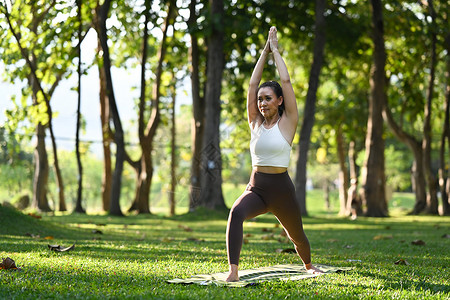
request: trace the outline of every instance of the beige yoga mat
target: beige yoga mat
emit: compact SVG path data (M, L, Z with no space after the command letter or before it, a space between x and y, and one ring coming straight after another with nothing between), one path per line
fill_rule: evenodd
M257 284L258 283L266 281L281 280L299 280L313 277L322 276L327 274L341 272L351 270L353 267L336 267L318 264L314 265L325 273L319 274L311 274L307 272L303 265L289 264L285 264L283 265L278 265L253 269L241 270L239 272L240 281L236 282L226 282L225 280L227 272L208 274L196 275L186 279L181 279L177 278L172 280L168 280L167 283L180 284L216 285L218 286L243 287Z

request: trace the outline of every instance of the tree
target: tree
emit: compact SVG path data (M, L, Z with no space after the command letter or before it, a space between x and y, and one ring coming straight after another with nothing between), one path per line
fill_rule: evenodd
M450 215L450 205L449 201L450 189L450 169L448 166L449 163L445 157L446 142L449 150L450 146L450 59L448 55L446 57L446 73L445 71L446 83L445 85L446 87L444 109L444 118L443 129L441 137L441 142L439 154L440 159L439 176L439 182L441 194L443 213L445 215ZM450 51L450 34L448 31L446 35L444 42L448 54ZM447 175L445 173L447 167Z
M64 41L69 41L72 37L73 32L64 28L68 24L67 20L58 20L56 28L51 28L49 20L53 20L58 14L68 17L69 5L56 6L56 1L45 5L37 3L25 3L17 0L12 6L12 14L2 3L1 8L6 17L12 36L6 36L3 40L8 43L15 39L17 48L10 42L5 60L8 66L14 65L21 55L28 68L17 68L10 73L12 78L17 77L22 78L27 77L30 88L24 93L32 96L34 109L30 115L36 124L37 144L35 153L36 163L34 185L33 202L38 209L46 211L50 209L47 199L47 185L49 169L45 143L45 128L49 129L51 138L54 161L54 165L59 193L59 210L66 210L64 195L64 187L58 161L57 148L52 126L53 115L50 104L51 96L63 77L67 73L70 66L70 62L75 53L69 43L64 44ZM44 84L50 86L46 92ZM14 25L12 19L16 21ZM55 47L59 51L54 51Z
M196 8L197 4L197 0L191 0L189 7L190 13L189 19L187 23L190 37L191 45L189 53L190 63L191 84L193 117L192 120L192 157L191 168L190 185L189 210L195 209L199 200L201 187L201 175L202 175L200 166L201 160L200 152L203 141L205 110L204 97L201 97L200 76L200 53L198 37L197 21L198 17Z
M432 110L436 110L437 105L431 103L439 99L443 92L434 89L436 78L435 74L439 69L438 58L444 50L437 47L436 35L438 31L437 19L431 16L433 10L426 5L422 6L416 3L409 4L401 3L394 3L395 14L387 14L389 24L389 42L394 45L390 51L390 56L387 64L391 87L388 100L383 110L383 116L392 131L399 140L406 144L413 154L414 158L411 170L412 184L416 199L412 214L418 214L424 211L430 211L430 203L434 203L432 211L437 214L436 181L433 166L433 147L432 132L438 129L436 125L440 119L438 111L434 112L435 117L431 118ZM431 19L431 23L427 23L426 19ZM422 54L432 52L427 56Z
M81 58L81 50L82 28L82 0L77 0L78 14L77 12L78 20L78 39L79 41L77 49L78 53L78 88L77 111L76 138L76 154L78 170L78 182L77 199L76 203L75 212L86 213L82 206L82 201L83 175L83 171L81 159L80 148L80 141L79 136L81 124L81 78L82 74L81 67L82 63Z
M375 217L384 217L388 215L388 210L385 195L384 150L383 125L382 109L386 99L386 89L385 66L386 56L384 44L384 36L382 4L380 0L371 0L372 16L372 24L373 28L372 35L374 45L373 60L370 82L369 113L365 146L366 152L362 173L362 201L368 206L365 215Z
M432 144L431 129L432 103L434 96L434 85L437 59L436 46L437 42L436 23L436 14L432 0L428 0L428 6L430 13L431 20L430 29L431 50L430 57L431 57L430 64L430 75L428 87L424 112L424 119L422 147L424 156L423 160L426 180L428 188L427 191L427 212L433 214L438 214L437 185L436 177L432 171L431 160L431 142Z
M105 75L106 87L106 92L108 96L108 102L114 126L114 140L116 144L116 156L115 167L113 175L111 196L110 203L110 214L115 215L122 216L123 214L120 207L120 194L123 166L126 154L125 152L124 133L115 98L113 87L111 72L111 62L109 50L106 22L111 5L111 0L105 0L105 2L96 8L96 18L98 18L98 36L101 47L103 51L103 70Z
M169 202L170 214L171 216L175 215L175 194L177 182L176 169L177 164L176 145L176 116L175 112L176 106L176 81L177 83L175 72L172 72L172 80L173 84L171 90L172 90L171 121L171 147L170 145L171 151L171 179L169 197Z
M136 208L139 213L150 213L149 202L149 198L153 172L153 165L152 154L154 139L160 120L160 113L161 81L163 70L163 65L167 49L167 42L168 30L174 20L175 8L175 2L172 0L168 2L167 15L162 29L163 35L157 57L158 59L152 93L151 116L146 123L144 119L145 105L145 57L147 40L146 35L149 18L148 14L145 19L144 44L144 53L142 65L141 90L141 94L139 104L139 115L138 126L140 145L142 151L140 173L138 178L136 198ZM146 10L150 11L150 5L146 5Z
M303 215L307 215L306 202L306 164L312 128L315 120L316 95L319 84L319 78L324 58L325 36L325 17L326 1L322 0L317 0L316 3L315 14L316 18L315 25L316 30L314 38L314 54L313 62L311 66L308 89L304 111L304 116L300 132L299 149L299 156L297 161L295 182L297 201L299 202L301 209Z
M206 174L202 176L200 196L199 202L197 206L202 206L213 209L226 208L224 201L222 191L222 162L220 144L220 119L221 105L220 101L224 63L224 54L223 50L224 36L224 28L223 24L224 12L224 5L223 0L209 0L210 10L211 33L208 37L207 64L207 78L205 96L205 124L203 142L201 153L201 167Z
M100 120L102 136L103 163L102 186L102 206L104 211L110 211L110 206L112 191L112 175L111 148L111 144L113 141L113 133L111 127L110 120L112 119L110 109L108 94L107 90L106 75L102 60L103 60L103 52L100 38L97 38L96 63L99 74L99 91L100 113ZM101 26L97 7L93 19L93 24L98 36L101 30Z
M411 175L413 190L415 194L415 203L412 213L417 214L426 208L426 186L423 159L423 152L420 139L416 137L418 131L413 126L407 127L414 122L422 111L420 96L421 92L414 88L417 84L417 79L425 66L413 51L406 52L399 49L404 48L415 48L407 42L406 44L400 44L394 48L399 50L390 52L390 57L389 71L396 80L391 79L392 83L388 98L383 109L383 117L393 134L411 150L414 158L411 169ZM403 10L402 19L395 18L395 22L390 22L394 25L386 28L393 29L390 35L392 41L401 40L404 32L399 25L405 24L405 28L413 28L413 31L406 32L412 41L420 38L418 29L420 25L411 26L411 20L417 19L411 11ZM399 37L395 37L394 33L401 33ZM395 7L400 11L403 7ZM407 98L414 99L414 101L408 101ZM413 42L417 45L421 43Z

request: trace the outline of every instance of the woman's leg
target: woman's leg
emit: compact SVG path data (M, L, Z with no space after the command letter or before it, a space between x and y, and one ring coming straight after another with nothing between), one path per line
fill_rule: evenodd
M248 219L250 219L267 212L266 205L259 195L251 191L245 191L235 202L230 211L227 228L226 239L227 244L228 260L230 267L230 272L227 281L235 281L239 279L237 275L240 252L242 247L243 237L243 222Z
M275 211L272 211L286 231L289 238L293 243L296 251L302 260L305 265L311 263L311 257L310 246L309 241L304 232L302 222L300 210L296 204L292 203Z
M297 203L293 197L293 201L289 201L283 202L287 205L278 207L279 209L272 211L286 231L287 235L294 245L296 251L302 260L304 264L306 269L311 273L324 273L311 264L311 252L310 245L309 241L304 232L303 228L301 215L301 211Z
M271 179L272 185L271 184L272 189L268 193L267 201L268 205L268 210L274 214L286 231L287 235L294 244L296 251L304 263L306 268L315 272L320 271L311 265L311 251L309 242L304 232L303 227L300 207L296 201L295 192L295 188L288 174L286 173Z

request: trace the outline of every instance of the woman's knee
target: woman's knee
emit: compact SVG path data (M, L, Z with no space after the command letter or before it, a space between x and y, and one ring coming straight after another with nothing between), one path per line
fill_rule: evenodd
M229 222L244 222L245 220L246 214L244 209L238 205L232 207L229 213Z

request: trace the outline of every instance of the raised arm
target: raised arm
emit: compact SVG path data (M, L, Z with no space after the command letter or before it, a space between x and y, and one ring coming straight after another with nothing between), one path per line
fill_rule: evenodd
M269 38L270 46L280 79L282 88L285 108L282 118L280 121L280 128L286 138L292 142L293 138L295 134L299 117L298 112L295 94L292 85L288 71L285 63L278 49L277 31L275 27L271 27L269 34Z
M247 108L248 122L253 128L255 124L259 124L262 123L263 118L257 107L257 91L259 84L261 80L264 67L267 57L270 52L269 38L259 58L251 76L247 96Z

